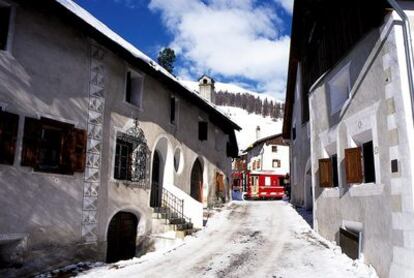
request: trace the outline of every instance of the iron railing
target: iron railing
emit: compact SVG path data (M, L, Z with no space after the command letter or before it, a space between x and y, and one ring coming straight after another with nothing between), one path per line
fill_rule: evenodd
M176 218L180 218L184 219L187 223L191 223L191 219L185 216L184 213L184 200L179 198L165 188L162 188L162 207L167 209L166 214L167 212L167 217L168 219L175 218L171 216L174 214L178 216Z

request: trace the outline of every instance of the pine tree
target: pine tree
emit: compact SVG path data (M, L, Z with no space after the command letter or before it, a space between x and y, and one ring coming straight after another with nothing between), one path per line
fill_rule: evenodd
M159 64L170 73L173 74L174 69L174 65L176 58L176 56L174 50L170 48L164 48L163 50L159 52L157 59Z

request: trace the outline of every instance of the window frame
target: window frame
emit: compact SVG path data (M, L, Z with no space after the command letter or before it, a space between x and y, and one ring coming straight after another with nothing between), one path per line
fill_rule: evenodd
M199 141L208 141L208 122L206 121L199 121L198 124L198 137ZM205 131L205 132L203 131L204 129Z
M138 108L141 112L143 109L143 104L144 86L144 82L145 78L143 74L131 68L129 68L126 70L124 82L125 83L124 88L123 98L123 102L135 108ZM133 85L133 80L136 79L140 79L139 87L138 90L134 90ZM133 99L134 91L137 91L137 103L135 103Z
M279 159L273 159L272 162L272 168L277 169L277 168L281 168L281 160ZM275 166L276 163L276 168Z
M132 181L132 170L131 172L132 163L133 145L129 142L124 141L120 138L116 138L115 149L114 166L113 170L114 174L113 175L114 180L125 181ZM118 155L118 146L123 147L123 146L127 148L127 153L125 156L126 160L125 175L122 175L121 170L122 172L122 150L120 149Z

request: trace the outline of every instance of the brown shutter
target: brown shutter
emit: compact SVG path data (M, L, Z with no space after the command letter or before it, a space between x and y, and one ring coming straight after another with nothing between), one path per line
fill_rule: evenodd
M319 162L319 181L320 187L332 187L332 164L331 159L327 158L329 159L320 159Z
M87 134L86 130L72 128L69 133L67 145L68 149L68 156L67 158L70 162L70 169L75 172L83 172L85 168L86 160L86 154Z
M218 173L216 173L216 181L217 191L220 192L224 192L225 187L224 182L224 176L222 174Z
M357 183L362 183L363 179L362 167L361 150L361 149L362 148L359 147L355 148L345 149L345 164L346 176L346 180L348 184Z
M6 112L0 112L0 163L3 164L13 165L16 146L16 142L17 138L19 117L18 115Z
M37 159L39 143L41 135L41 124L39 120L32 118L25 117L24 133L21 160L21 165L26 166L35 167L37 163Z

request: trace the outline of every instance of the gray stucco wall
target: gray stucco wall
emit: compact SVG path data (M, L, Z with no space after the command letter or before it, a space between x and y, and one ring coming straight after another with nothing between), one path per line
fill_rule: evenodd
M392 265L399 259L395 252L404 247L404 230L396 225L395 215L405 210L410 211L412 200L403 201L412 191L410 164L408 129L413 127L406 116L408 112L404 103L403 94L409 94L401 75L406 74L405 62L400 55L403 44L397 44L397 37L401 40L402 36L391 16L379 30L374 30L355 47L350 54L327 75L313 91L310 100L311 120L312 175L315 194L315 229L327 239L339 242L339 227L362 231L362 251L365 262L373 265L381 277L406 277L393 270ZM376 183L353 185L346 184L344 160L344 150L369 141L373 140L376 177ZM352 98L346 102L340 112L332 114L329 107L330 97L329 80L349 63ZM339 188L319 188L319 160L335 153L338 154ZM399 173L391 173L391 159L398 159Z
M169 124L170 92L158 81L146 75L144 79L143 110L138 109L124 102L125 74L129 64L100 45L105 53L103 61L105 89L105 103L100 171L100 184L96 212L97 226L96 230L97 244L85 244L82 238L84 201L84 172L71 175L60 175L35 172L30 168L19 166L25 117L47 117L72 123L78 128L87 130L91 71L91 45L99 45L78 30L62 22L59 18L37 11L29 10L23 6L16 6L11 47L8 51L0 51L0 106L20 116L17 149L13 166L0 165L0 203L3 208L0 214L0 235L5 236L16 236L24 245L21 253L15 259L4 245L0 243L0 250L3 256L25 262L20 274L38 269L45 270L46 265L66 264L73 261L89 258L104 260L106 252L106 235L110 218L121 210L134 213L139 219L138 242L147 240L151 230L151 210L149 206L149 190L126 186L113 180L113 171L116 134L129 128L137 117L153 154L161 138L166 138L168 145L166 154L168 165L164 165L171 176L171 183L190 194L190 178L192 165L198 157L203 161L205 182L209 205L216 203L215 180L216 172L224 173L229 179L231 172L231 159L226 156L227 135L210 122L207 115L191 103L178 97L179 120L176 127ZM177 173L173 169L172 155L178 146L183 152L183 169ZM209 121L208 141L199 142L198 137L198 123L200 119ZM217 140L225 146L217 146L215 136L224 137L225 141ZM229 196L227 187L227 201Z
M294 104L293 108L290 147L290 158L291 190L291 201L294 205L306 207L308 209L312 208L312 190L310 176L308 173L310 173L310 139L309 122L302 123L302 90L301 69L299 65L297 72ZM293 139L293 127L296 127L296 139Z

